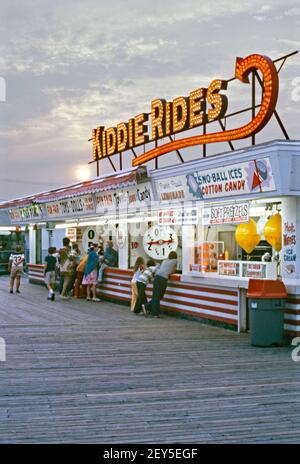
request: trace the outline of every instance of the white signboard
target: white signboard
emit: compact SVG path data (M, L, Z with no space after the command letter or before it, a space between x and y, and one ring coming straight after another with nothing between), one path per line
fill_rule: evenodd
M151 201L153 201L153 194L150 182L146 182L137 185L122 189L112 190L97 193L95 196L96 213L103 215L106 213L112 215L119 211L123 211L134 212L147 207L151 205Z
M20 208L16 208L9 211L9 216L12 223L16 223L21 222L34 220L43 218L43 211L41 206L39 205L32 205L26 207Z
M163 210L159 211L158 220L159 225L193 225L197 224L198 220L198 210L195 208L177 208L179 209Z
M296 251L297 240L296 229L296 224L292 222L286 222L283 226L283 261L284 277L289 278L293 278L296 271L297 252Z
M77 240L77 228L67 228L66 231L66 235L70 240L72 242L76 242Z
M46 208L47 217L51 218L54 217L77 216L86 214L95 213L94 201L92 195L83 195L85 196L76 197L68 199L60 200L55 202L47 203Z
M219 275L226 276L233 276L231 277L239 276L240 270L240 265L238 262L230 261L219 261L218 264L218 271Z
M219 275L223 276L234 277L246 278L269 279L276 279L276 263L272 262L262 262L258 261L254 262L248 261L228 261L218 260L218 271Z
M241 223L249 221L249 213L250 207L248 202L244 203L220 205L207 207L203 208L203 225L233 224Z
M235 196L254 193L262 193L276 190L274 178L271 165L269 158L262 158L264 159L253 160L245 162L221 167L204 171L198 171L165 180L160 180L156 182L157 189L160 201L164 203L180 202L194 200L214 199L226 196L230 197Z

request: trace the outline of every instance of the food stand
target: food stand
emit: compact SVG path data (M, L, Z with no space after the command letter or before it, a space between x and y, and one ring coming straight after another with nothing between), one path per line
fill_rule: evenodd
M289 293L285 313L285 330L288 335L300 334L300 228L296 218L300 215L300 141L278 140L234 150L175 165L152 169L145 165L150 160L183 147L252 136L266 124L274 111L278 92L278 77L271 60L259 55L252 55L236 64L236 78L240 80L256 66L265 74L265 89L262 107L249 124L239 129L223 131L210 135L194 136L183 139L174 139L134 158L133 168L79 183L0 205L0 209L7 210L12 225L25 226L29 233L29 276L31 282L43 282L44 257L49 246L60 247L63 236L68 235L85 252L93 241L112 240L119 254L119 268L106 268L104 281L98 288L98 296L118 302L129 302L132 267L137 257L152 258L160 262L173 250L178 254L178 272L171 277L162 305L162 310L192 316L209 323L221 324L241 332L248 329L246 292L250 278L271 279L283 279ZM134 147L132 133L136 135L136 146L147 143L144 124L147 119L144 113L141 117L105 131L103 126L93 130L93 150L95 162L114 154L120 145L125 150ZM161 100L152 101L152 140L171 134L169 123L170 109L177 110L172 130L185 130L186 126L179 121L186 116L183 97L178 97L169 106ZM194 126L204 123L199 116L201 89L197 93L191 92L189 99L189 113ZM227 106L223 97L217 106L217 100L212 103L211 120L223 117ZM211 97L226 87L223 81L214 81L210 86ZM125 143L128 134L130 146Z
M112 238L119 253L119 269L107 269L104 282L98 289L99 296L116 301L130 301L130 289L131 269L137 256L152 257L159 261L165 257L170 250L177 250L179 257L178 273L172 276L161 308L174 313L181 313L234 328L239 331L247 330L246 290L249 278L282 278L289 292L288 303L285 314L285 330L293 335L298 333L300 314L300 290L297 216L300 210L300 190L297 179L300 166L300 142L275 141L231 153L194 161L178 166L148 171L143 167L137 168L111 176L96 179L31 197L31 205L19 207L10 203L9 213L12 224L18 223L30 231L30 254L29 277L32 282L43 282L43 257L37 262L36 249L41 248L44 256L49 245L60 247L63 236L68 235L86 251L90 243L101 238L105 241ZM261 247L270 251L271 261L263 261L249 255L247 260L235 240L235 231L240 224L249 224L249 220L266 224L267 219L277 214L282 218L281 242L283 247L278 254L271 245ZM228 195L228 171L235 171L240 173L240 185ZM267 176L258 184L252 183L256 173L252 168L254 161L263 169L264 164L267 169ZM203 179L202 172L206 173L206 185L199 191L199 179ZM212 265L209 259L210 251L214 256ZM283 178L280 174L283 170L287 173ZM42 243L37 247L38 236ZM260 247L261 239L254 250Z

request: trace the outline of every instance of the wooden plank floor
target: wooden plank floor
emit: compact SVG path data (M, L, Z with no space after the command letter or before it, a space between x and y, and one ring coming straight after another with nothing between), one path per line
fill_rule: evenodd
M0 277L0 336L6 340L7 362L0 362L0 443L7 443L184 443L300 443L300 364L291 361L291 348L255 348L250 345L248 335L203 325L197 322L165 317L161 319L148 319L131 313L129 308L104 302L90 303L80 300L48 302L45 288L23 282L22 295L8 294L8 278Z

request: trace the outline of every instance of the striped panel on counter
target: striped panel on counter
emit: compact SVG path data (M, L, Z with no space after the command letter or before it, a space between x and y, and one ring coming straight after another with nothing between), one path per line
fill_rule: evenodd
M28 264L27 266L28 270L28 274L29 282L34 283L44 283L44 271L46 266L37 264L38 265L32 264Z
M161 308L173 313L184 313L190 315L224 323L237 326L238 322L238 291L236 290L215 288L201 285L188 284L181 282L179 274L171 277L164 299L162 299ZM100 297L107 298L117 301L122 301L129 302L131 297L131 285L132 271L119 269L107 268L104 274L104 280L103 284L98 286L97 293ZM35 283L44 283L44 265L28 265L29 281ZM150 283L147 290L147 296L151 298L152 286Z
M161 308L173 313L183 313L202 318L237 326L238 322L238 290L216 288L203 285L188 284L181 282L179 274L172 276L161 304ZM131 280L132 272L127 270L109 269L105 274L103 286L100 285L97 292L100 296L112 299L126 301L130 301L131 289ZM152 286L151 283L147 289L147 296L151 298Z
M237 326L238 318L238 291L233 289L225 289L210 287L203 285L188 284L181 282L179 275L173 275L169 283L166 294L162 302L162 308L176 313L184 313L190 315ZM130 302L131 286L130 284L132 272L129 270L123 270L108 268L105 273L104 282L97 290L98 295L104 297L117 301L121 301ZM285 332L291 336L295 336L300 335L300 295L289 295L287 301L284 321ZM44 283L44 266L28 264L28 271L30 282L40 283ZM147 292L148 297L151 297L152 285L149 285Z
M295 336L300 336L300 295L288 295L286 305L286 309L284 317L284 327L285 331L288 335Z

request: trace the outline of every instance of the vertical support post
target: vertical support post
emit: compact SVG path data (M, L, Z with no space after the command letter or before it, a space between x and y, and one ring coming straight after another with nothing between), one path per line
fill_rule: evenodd
M191 263L194 263L194 249L195 245L194 234L194 226L192 225L183 225L182 228L182 242L183 246L182 261L182 274L185 275L189 273L189 267Z
M207 157L206 156L206 144L203 144L202 146L203 158ZM203 135L207 134L206 133L206 122L204 119L203 130Z
M29 228L29 263L34 264L36 264L36 231L32 225Z
M49 235L48 239L49 247L52 247L53 237L53 230L48 230L48 235Z
M255 71L252 71L252 119L256 118L255 117L255 105L256 101L255 86ZM252 138L252 145L255 145L255 135L253 134L251 138Z
M126 223L120 223L118 227L117 236L118 251L119 257L119 269L128 269L128 259L129 253L128 249L129 245L128 234L128 224Z
M99 177L100 173L99 163L99 159L97 157L96 166L97 177Z
M246 293L247 295L247 290L243 288L239 288L238 291L238 333L245 332L246 332L247 328L247 298Z
M158 157L156 157L155 160L155 169L158 169ZM155 140L155 148L157 148L158 144L157 140Z

